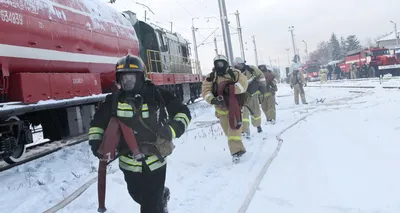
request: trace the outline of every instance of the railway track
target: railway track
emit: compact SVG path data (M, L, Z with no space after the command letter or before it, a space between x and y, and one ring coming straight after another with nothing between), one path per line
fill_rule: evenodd
M86 134L78 136L62 140L50 142L51 141L36 144L30 147L28 147L24 158L20 161L14 164L8 164L4 162L5 161L0 162L0 172L2 172L26 163L40 158L46 156L59 150L67 146L72 146L88 140L88 136L89 135Z

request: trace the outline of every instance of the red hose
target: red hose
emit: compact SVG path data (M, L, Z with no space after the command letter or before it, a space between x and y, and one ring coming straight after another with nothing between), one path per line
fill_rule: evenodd
M106 179L107 165L111 162L117 157L115 151L117 148L120 141L122 134L129 148L128 151L132 152L135 159L139 159L145 156L140 153L138 145L133 130L115 117L111 117L104 135L102 142L98 151L102 155L102 159L100 159L98 173L98 201L99 203L98 208L98 212L106 212L105 202L106 188Z
M238 100L237 100L235 92L235 86L233 82L232 82L224 81L226 82L222 82L218 85L217 98L220 100L224 100L226 108L229 112L228 117L229 115L229 120L230 128L233 129L240 129L242 122L241 112ZM226 87L228 87L228 94L224 93L225 90L226 92Z

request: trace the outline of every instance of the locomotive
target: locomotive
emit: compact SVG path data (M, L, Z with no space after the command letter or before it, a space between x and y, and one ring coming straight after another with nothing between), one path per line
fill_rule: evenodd
M87 132L96 107L112 89L115 83L114 67L118 59L129 53L140 56L147 65L146 76L156 84L170 90L184 103L192 102L201 95L201 71L196 69L195 61L191 60L189 42L177 33L170 32L152 24L137 20L135 13L131 11L118 12L100 0L0 0L0 75L0 154L6 163L14 163L20 161L26 150L27 145L33 143L32 126L42 125L43 137L54 141L81 135Z

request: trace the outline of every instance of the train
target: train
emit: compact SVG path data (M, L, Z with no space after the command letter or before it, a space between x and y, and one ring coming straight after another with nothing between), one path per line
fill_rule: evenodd
M119 58L129 53L141 57L147 65L146 74L155 84L171 91L184 103L189 103L200 97L202 76L199 63L191 59L190 43L178 33L169 31L153 24L138 20L135 13L131 11L119 12L101 0L0 0L0 70L0 155L5 162L12 164L22 160L28 144L33 143L32 126L41 125L44 138L55 141L69 138L87 133L97 106L112 90L115 85L115 64Z

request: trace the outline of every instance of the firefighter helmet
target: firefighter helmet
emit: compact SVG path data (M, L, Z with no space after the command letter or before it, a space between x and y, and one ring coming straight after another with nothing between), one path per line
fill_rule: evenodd
M145 68L146 70L144 63L140 57L139 59L139 57L129 54L123 57L117 62L115 71L116 73L116 79L117 81L121 86L124 91L139 90L142 86L144 82L145 78L144 79Z
M141 58L138 57L130 54L128 54L120 59L117 63L116 66L116 70L115 70L118 75L118 73L133 72L140 72L144 73L145 69L145 67L144 63Z
M224 61L228 63L228 60L226 56L222 55L221 56L220 54L216 56L213 61L214 61L214 63L217 61Z

